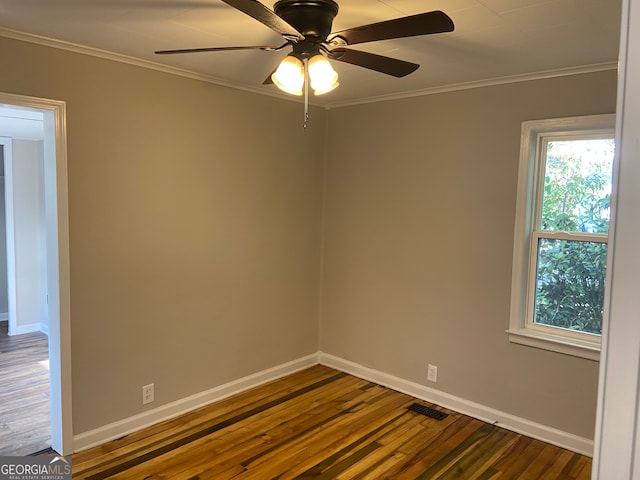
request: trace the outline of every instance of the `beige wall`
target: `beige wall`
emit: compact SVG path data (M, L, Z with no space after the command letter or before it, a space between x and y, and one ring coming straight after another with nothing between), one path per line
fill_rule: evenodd
M492 87L330 110L313 109L311 129L301 132L301 104L256 95L118 63L0 38L0 57L13 66L0 76L0 91L67 101L74 433L81 433L143 411L140 386L154 381L157 406L320 350L575 434L592 437L598 363L510 344L507 340L512 247L520 125L525 120L615 111L615 71ZM322 202L326 203L322 301L319 306ZM426 383L426 363L439 365L438 384ZM326 156L326 198L321 195Z
M505 85L331 110L327 164L321 351L500 410L591 439L595 418L598 363L509 343L504 330L508 328L517 172L521 123L526 120L614 112L615 105L616 72L601 73ZM426 381L427 362L439 366L437 385Z
M155 407L317 351L317 335L322 169L326 113L315 108L311 115L313 129L302 132L302 104L243 92L110 61L0 38L0 56L7 67L0 76L0 91L67 101L71 289L73 424L76 435L141 412L141 385L155 382Z

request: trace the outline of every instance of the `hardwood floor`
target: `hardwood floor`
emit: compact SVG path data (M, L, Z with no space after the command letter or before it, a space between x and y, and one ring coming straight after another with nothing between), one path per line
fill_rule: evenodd
M7 332L7 321L0 322L0 456L11 455L27 455L44 449L50 446L49 378L48 355L48 340L45 334L38 332L8 337Z
M113 479L179 480L312 479L374 480L383 479L462 479L469 480L544 479L590 479L591 459L424 402L418 402L447 413L447 417L440 421L406 409L418 400L409 396L323 366L315 366L98 447L73 455L73 478L90 480Z

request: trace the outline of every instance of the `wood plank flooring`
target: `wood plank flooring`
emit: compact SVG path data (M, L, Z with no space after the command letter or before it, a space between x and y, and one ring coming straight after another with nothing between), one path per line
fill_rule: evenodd
M38 332L8 337L7 332L7 322L3 320L0 324L0 456L11 455L27 455L50 447L49 377L48 356L48 339L45 334Z
M450 414L441 421L407 410L415 398L323 366L315 366L98 447L73 455L73 478L89 480L114 479L179 480L314 479L369 480L388 479L463 480L528 479L586 480L590 478L591 459L571 452L424 402L417 402Z

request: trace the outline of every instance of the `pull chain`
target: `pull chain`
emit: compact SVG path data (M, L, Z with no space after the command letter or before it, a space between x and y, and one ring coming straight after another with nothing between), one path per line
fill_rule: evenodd
M307 59L304 59L304 117L303 128L306 133L309 116L308 108L309 86L308 63Z

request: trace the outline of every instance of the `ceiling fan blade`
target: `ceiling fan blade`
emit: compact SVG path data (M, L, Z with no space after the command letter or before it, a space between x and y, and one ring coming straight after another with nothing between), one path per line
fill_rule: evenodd
M284 45L279 47L271 46L243 46L221 47L211 47L199 48L181 49L167 50L155 51L154 53L159 55L176 54L190 53L207 52L226 51L243 50L256 50L275 51L281 49Z
M260 2L256 0L221 0L225 3L239 10L257 20L265 25L288 40L303 40L304 36L293 27Z
M424 13L366 25L332 33L328 38L328 42L337 45L350 45L367 42L439 33L454 31L454 24L450 17L441 11L433 11Z
M413 72L419 68L418 64L413 63L372 53L338 47L329 52L329 57L332 59L370 69L396 77L403 77Z

